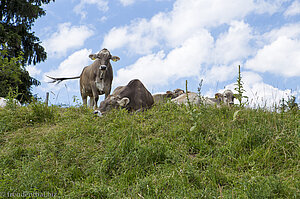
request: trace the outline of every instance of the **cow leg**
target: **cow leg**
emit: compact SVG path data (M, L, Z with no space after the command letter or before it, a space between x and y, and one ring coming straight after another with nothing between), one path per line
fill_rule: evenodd
M85 106L87 106L87 96L86 95L82 95L82 99L84 107Z
M110 93L111 91L111 86L109 85L105 85L107 86L107 90L105 90L105 100Z
M97 104L99 97L98 98L99 94L98 91L96 87L93 87L92 90L93 97L94 101L93 99L94 104L92 105L94 105L94 109L97 109Z
M89 106L91 109L94 105L94 97L90 97L89 102Z
M94 103L94 109L97 109L97 105L99 97L98 96L97 94L95 97L94 95L94 101L93 99Z

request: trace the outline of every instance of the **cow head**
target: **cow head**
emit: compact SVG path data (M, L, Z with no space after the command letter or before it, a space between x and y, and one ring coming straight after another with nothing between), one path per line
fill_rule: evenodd
M218 104L219 104L224 101L224 97L223 94L219 93L216 93L215 96L215 98Z
M230 90L225 90L223 93L223 100L224 98L223 102L227 105L231 105L230 106L234 104L234 97L235 99L233 92Z
M173 91L166 91L166 97L169 98L173 99L184 93L185 92L181 89L176 89Z
M106 70L106 69L109 65L110 64L110 60L112 60L116 62L117 61L121 59L117 56L112 56L110 52L105 48L103 49L96 54L90 54L89 56L92 60L99 59L100 63L99 69L103 71Z
M109 95L105 100L101 102L99 108L94 113L98 115L99 116L101 116L107 112L113 109L115 109L120 108L118 107L124 108L129 104L130 100L129 98L125 97L122 98L118 96Z
M103 92L104 86L103 79L104 81L105 74L107 70L106 70L110 65L110 60L117 61L121 59L117 56L112 56L110 52L106 49L105 48L95 54L90 54L89 57L90 58L93 60L97 60L98 62L98 64L99 70L97 70L96 79L96 85L100 92Z
M174 98L175 98L179 96L184 93L184 90L178 88L174 90L175 95Z
M218 103L222 103L221 102L225 104L226 105L230 105L231 107L234 103L234 97L235 99L233 92L230 90L226 90L222 93L224 94L218 93L217 94L216 92L215 97L218 101Z

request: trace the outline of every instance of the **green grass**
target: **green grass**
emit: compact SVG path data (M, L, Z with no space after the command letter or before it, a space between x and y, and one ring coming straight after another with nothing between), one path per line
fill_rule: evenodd
M82 107L72 108L47 107L40 103L35 103L25 107L18 108L13 106L0 110L0 193L42 193L55 193L57 198L244 198L300 198L299 144L300 138L300 110L280 113L258 110L232 108L196 107L187 108L169 103L158 105L145 112L136 114L129 114L123 110L115 110L101 118L95 117L92 110ZM241 110L234 120L233 116L236 110Z

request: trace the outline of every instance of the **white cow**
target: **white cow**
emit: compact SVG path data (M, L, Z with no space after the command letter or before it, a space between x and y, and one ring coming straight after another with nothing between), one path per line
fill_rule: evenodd
M165 102L168 98L173 99L179 96L185 92L181 89L176 89L173 91L168 91L164 93L157 93L152 95L154 100L154 103L160 103Z
M171 100L171 101L176 103L179 104L183 104L188 105L188 99L191 104L198 105L198 106L202 104L207 105L215 105L219 106L221 104L229 105L230 106L234 104L234 97L235 99L233 92L230 90L226 90L222 93L224 94L218 93L215 94L215 98L210 98L206 97L204 98L200 98L198 94L193 92L185 93L181 95L176 98ZM188 98L187 100L187 96L188 94Z

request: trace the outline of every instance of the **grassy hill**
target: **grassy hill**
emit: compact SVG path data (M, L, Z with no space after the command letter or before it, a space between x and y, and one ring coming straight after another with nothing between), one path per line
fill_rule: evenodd
M61 108L57 107L46 107L40 103L35 103L25 107L18 108L11 106L0 110L0 196L5 197L9 194L22 194L54 194L58 198L213 198L300 198L300 174L299 170L300 156L300 111L293 111L278 113L261 110L241 109L236 108L192 107L179 106L169 103L158 105L145 112L136 114L129 114L123 110L115 110L101 118L95 117L92 110L82 107ZM233 113L240 110L235 117Z

